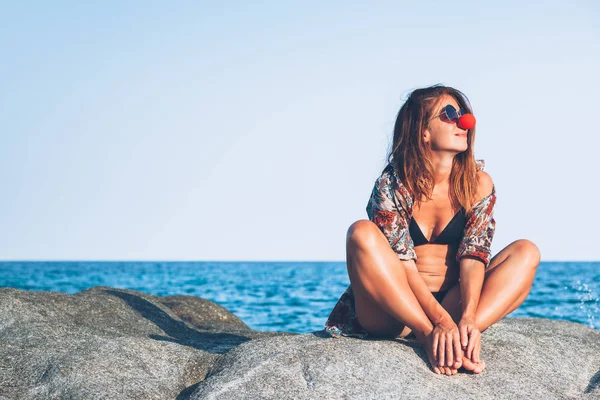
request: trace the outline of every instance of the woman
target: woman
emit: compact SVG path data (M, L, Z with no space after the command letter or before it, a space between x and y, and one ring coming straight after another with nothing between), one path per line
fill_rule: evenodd
M496 200L495 188L491 177L483 171L484 163L474 158L475 122L467 97L458 90L438 85L413 91L399 111L395 124L392 150L388 158L388 164L376 181L367 208L369 219L356 221L348 228L346 254L350 285L332 311L325 325L325 331L334 337L345 336L365 337L369 336L393 338L414 335L424 346L434 372L449 375L455 374L460 366L479 374L486 366L481 357L481 332L517 308L528 295L540 260L540 252L535 244L527 240L516 240L490 259L490 249L495 227L493 212Z

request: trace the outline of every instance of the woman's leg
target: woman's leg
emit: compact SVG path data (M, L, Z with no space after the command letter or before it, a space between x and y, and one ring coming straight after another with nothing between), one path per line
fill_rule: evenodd
M351 225L347 234L346 252L348 273L353 290L355 301L356 316L360 324L369 332L378 336L407 336L413 329L426 335L433 329L432 325L409 286L404 268L383 234L375 224L367 220L359 220Z
M408 283L405 270L396 254L391 248L387 239L375 224L368 220L361 220L352 224L348 230L347 237L346 251L348 272L354 295L356 316L360 324L369 332L376 336L393 337L404 337L413 332L419 341L423 344L429 361L435 373L455 374L458 370L445 367L438 367L433 357L432 336L433 325L423 310Z
M513 311L525 300L531 288L540 259L540 252L536 245L529 240L521 239L510 244L492 258L486 271L476 315L476 323L481 332L500 320ZM451 288L441 304L447 310L457 323L461 317L462 311L460 307L460 287L458 283Z
M493 257L486 272L481 294L476 314L476 323L481 332L500 320L519 307L529 294L541 256L538 248L532 241L521 239L510 244Z
M476 323L481 332L513 311L525 300L531 288L537 267L540 260L540 253L536 245L527 240L517 240L506 247L493 258L485 273L484 281L476 314ZM457 324L461 320L462 313L460 302L461 298L459 281L448 292L441 304L449 313ZM464 355L463 360L463 367L476 373L480 373L485 367L483 360L479 363L474 363Z

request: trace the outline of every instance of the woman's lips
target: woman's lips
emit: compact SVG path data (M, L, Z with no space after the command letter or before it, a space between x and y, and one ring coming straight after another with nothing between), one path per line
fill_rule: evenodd
M455 134L456 136L465 137L468 135L466 133L462 133L460 134Z

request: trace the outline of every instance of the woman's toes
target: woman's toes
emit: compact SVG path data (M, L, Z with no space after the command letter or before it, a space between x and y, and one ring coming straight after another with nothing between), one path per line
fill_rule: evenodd
M483 360L479 363L478 364L478 373L480 373L484 370L485 366L485 364Z
M463 367L468 370L472 370L476 367L475 366L470 359L466 358L463 360L462 367Z
M485 368L485 364L484 361L480 361L480 362L474 365L474 370L473 368L472 372L477 374L481 373L484 369Z

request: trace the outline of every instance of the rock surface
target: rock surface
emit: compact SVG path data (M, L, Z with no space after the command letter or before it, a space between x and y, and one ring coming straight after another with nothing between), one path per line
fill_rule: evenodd
M585 399L600 398L600 332L579 324L541 319L511 319L501 321L484 332L482 339L482 357L486 362L486 370L478 376L461 370L455 376L435 375L429 368L424 350L417 342L405 340L362 340L351 338L321 338L318 333L258 340L242 344L217 360L209 375L191 395L191 399L246 399L269 398L318 399L384 399L388 398L417 399Z
M0 288L0 398L17 399L91 398L96 399L152 399L183 398L201 381L216 358L241 343L257 338L288 334L251 331L239 318L211 301L188 296L158 297L133 291L101 287L97 287L72 295L54 292L36 292Z
M561 398L600 399L600 332L576 323L538 319L505 319L484 332L482 355L488 366L480 376L464 372L450 377L436 375L430 370L422 348L417 342L402 340L366 340L322 337L322 332L298 334L253 331L226 309L206 300L190 296L157 297L129 290L98 287L72 295L60 293L0 289L0 398L10 399L81 398L106 399L245 399L268 398L322 399L335 398L369 399L374 398L465 398L482 399Z

